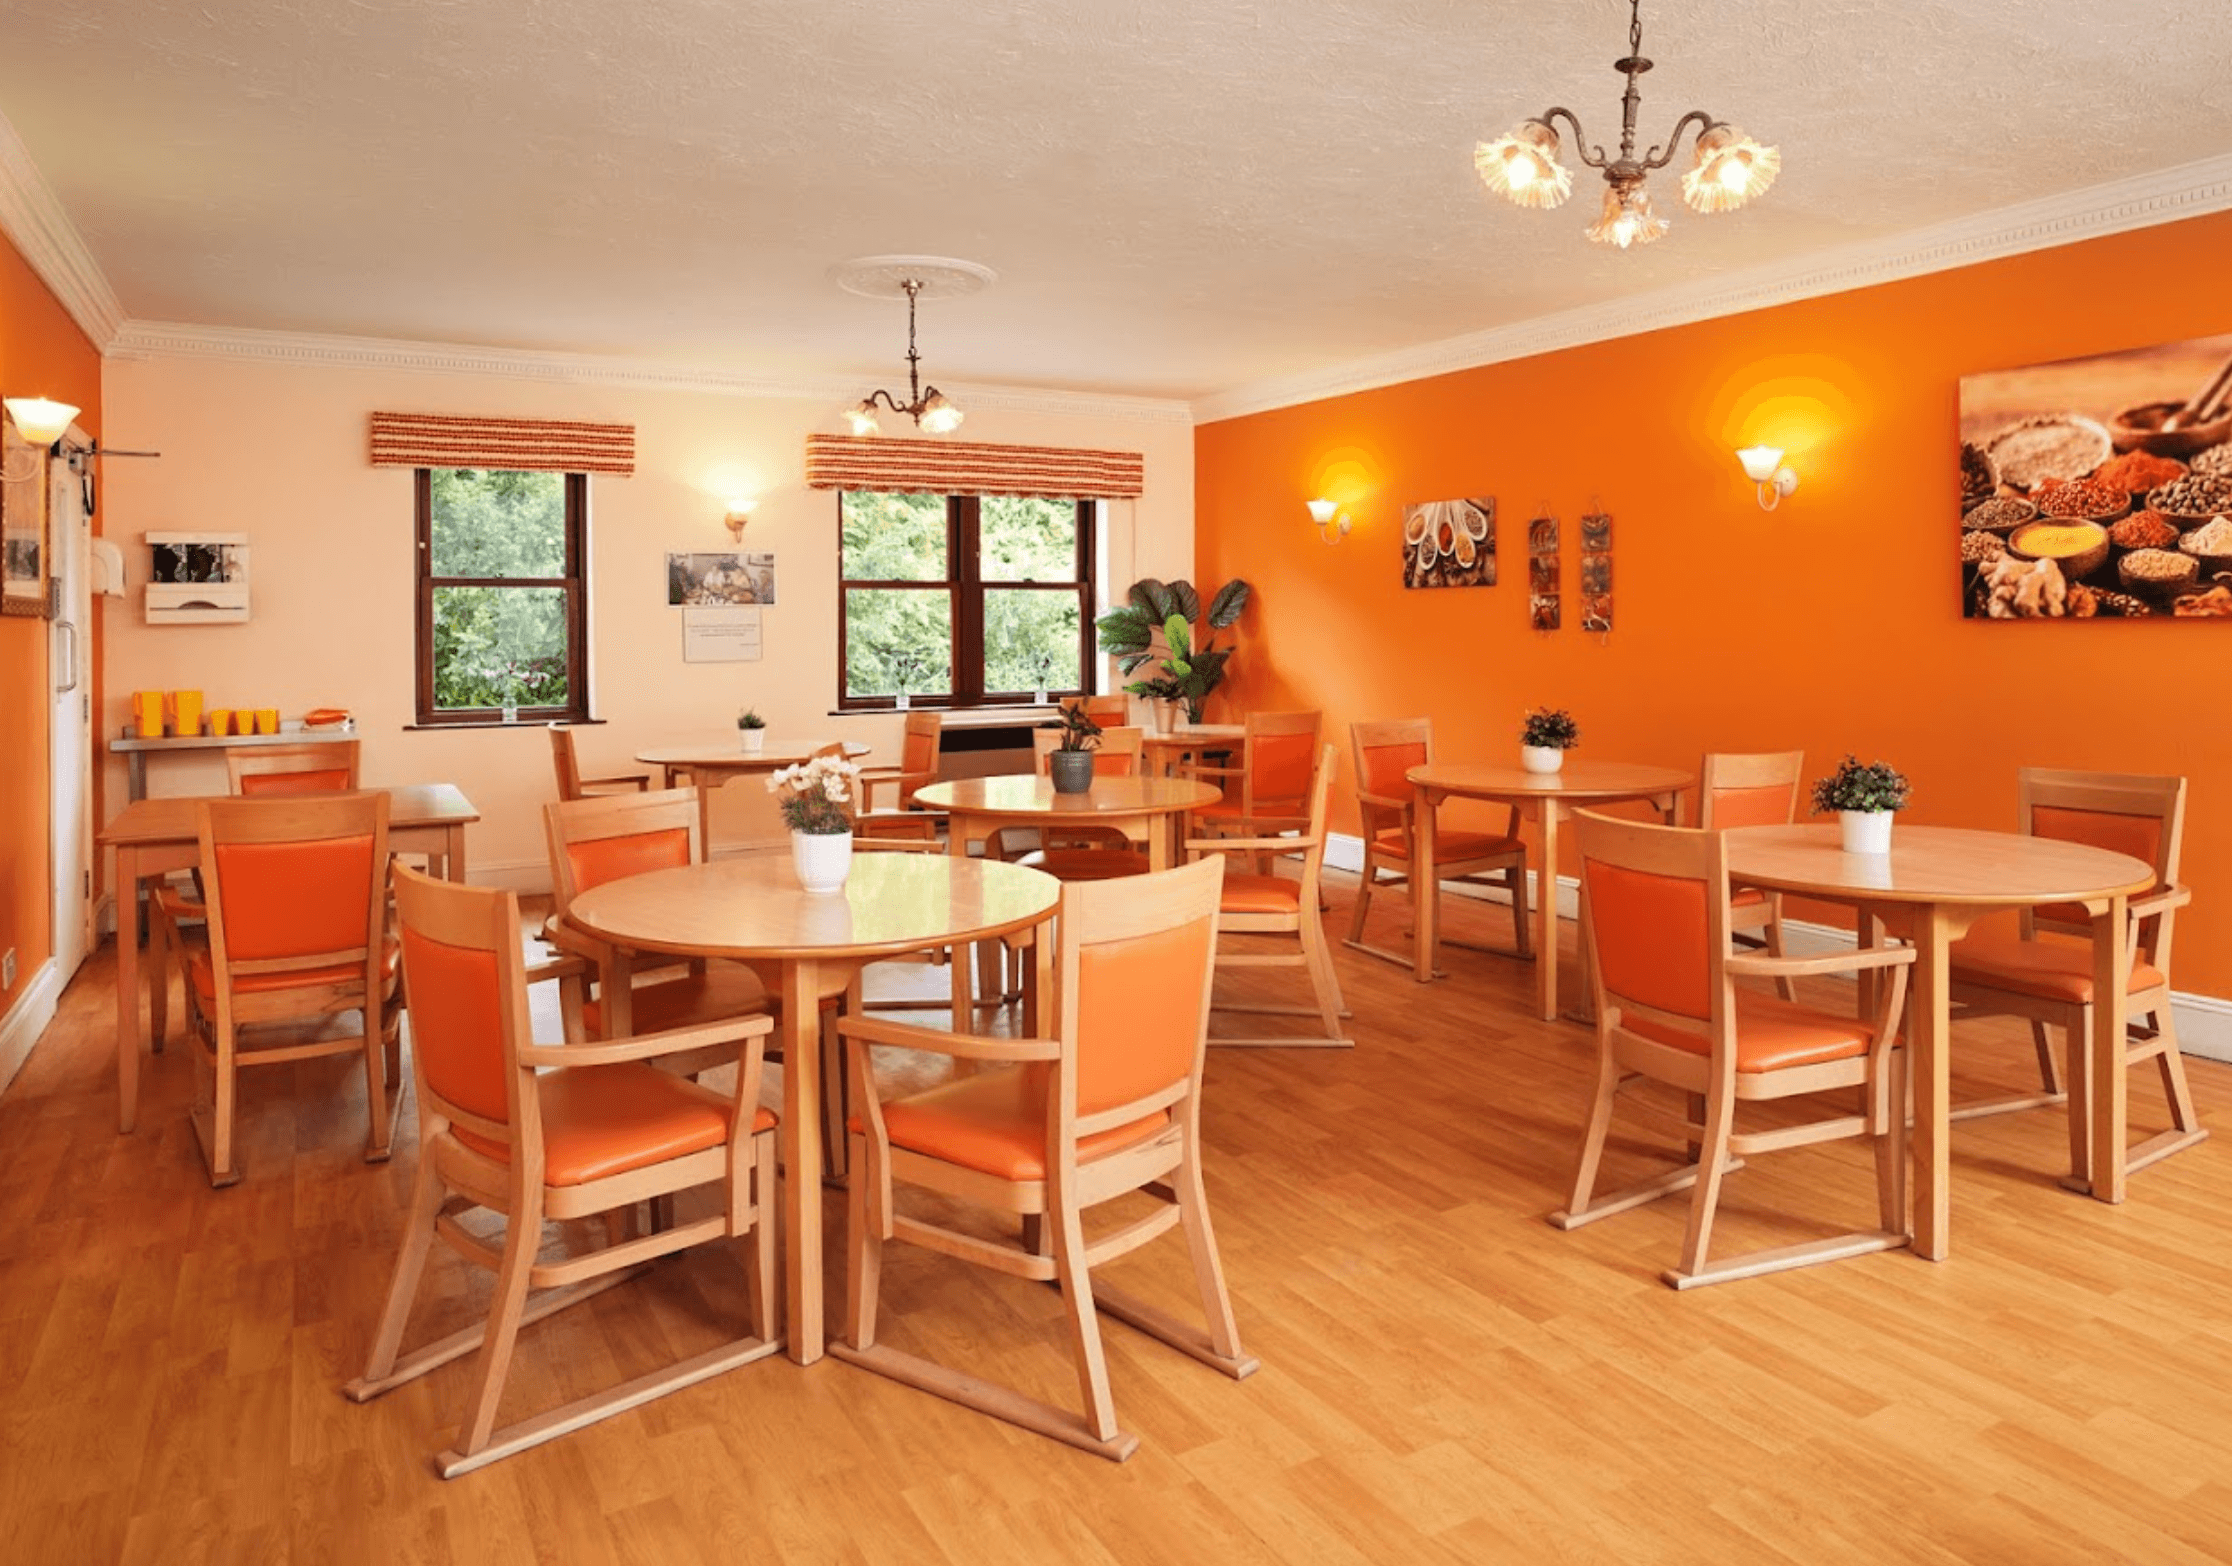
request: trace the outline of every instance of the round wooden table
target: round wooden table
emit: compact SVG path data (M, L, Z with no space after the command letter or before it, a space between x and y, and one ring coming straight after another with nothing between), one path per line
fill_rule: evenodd
M1682 770L1639 764L1569 760L1557 773L1539 774L1518 767L1459 763L1432 763L1411 768L1405 775L1418 795L1418 862L1410 883L1414 920L1414 974L1422 984L1437 976L1435 963L1439 942L1437 899L1420 896L1419 889L1436 884L1436 805L1446 797L1476 799L1515 806L1522 818L1540 823L1535 895L1538 1011L1545 1021L1558 1017L1557 869L1559 824L1577 807L1626 802L1650 802L1671 825L1679 793L1697 786L1693 775Z
M2124 1198L2123 1132L2126 1074L2123 1068L2128 960L2126 901L2155 885L2154 868L2135 858L2087 845L2005 832L1898 824L1887 856L1844 854L1838 826L1823 824L1730 829L1725 835L1731 881L1849 904L1859 909L1866 940L1879 920L1917 948L1905 1026L1914 1099L1915 1252L1941 1260L1949 1250L1948 947L1982 915L2002 908L2081 902L2093 913L2094 994L2093 1032L2085 1053L2090 1093L2091 1195L2113 1203Z
M639 764L659 766L663 774L662 788L675 788L680 774L687 773L701 789L715 788L731 776L768 772L805 761L833 741L769 738L758 753L744 753L739 745L728 747L706 744L656 747L637 752L634 758ZM846 741L845 754L854 760L869 753L872 747L861 741Z
M763 855L682 866L611 881L582 893L569 904L569 919L621 948L778 965L783 1009L777 1034L784 1055L782 1124L789 1353L800 1364L811 1363L823 1354L821 1174L823 1157L819 1030L825 969L852 970L881 957L1015 934L1046 921L1059 902L1061 883L1037 871L1005 863L957 860L938 854L856 854L843 893L813 894L801 890L788 855ZM628 983L623 971L607 982Z
M1179 725L1167 734L1150 729L1142 736L1142 745L1149 771L1157 775L1167 775L1186 758L1211 750L1238 750L1245 744L1245 726L1236 724Z

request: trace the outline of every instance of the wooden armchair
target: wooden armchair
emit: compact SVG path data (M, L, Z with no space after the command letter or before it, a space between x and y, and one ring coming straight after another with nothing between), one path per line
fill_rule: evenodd
M861 808L871 813L882 807L914 812L923 809L914 798L919 789L939 779L943 720L940 712L910 712L906 715L900 763L897 767L864 768L860 774ZM884 791L891 803L879 808L877 794Z
M447 884L398 866L395 873L405 967L411 988L421 1153L397 1260L363 1374L343 1389L361 1403L471 1353L477 1356L455 1442L436 1461L448 1479L775 1352L775 1115L758 1105L768 1016L760 1014L595 1044L539 1046L531 1038L527 992L530 975L520 954L518 899L507 891ZM752 1241L746 1259L749 1331L706 1352L501 1428L495 1421L520 1327L630 1279L656 1258L696 1245L746 1237ZM497 1278L486 1321L428 1343L397 1363L402 1337L432 1243L437 1237ZM708 1185L719 1194L712 1214L634 1236L627 1209ZM611 1243L583 1254L539 1260L544 1223L606 1214ZM722 1050L737 1066L736 1092L724 1096L650 1063L709 1050ZM481 1207L505 1219L501 1242L484 1241L457 1222L456 1212Z
M1055 832L1037 828L1004 827L993 832L986 842L986 856L1018 862L1064 880L1095 879L1146 873L1150 864L1147 851L1116 827L1066 826ZM1094 777L1133 777L1143 771L1143 729L1114 727L1105 729L1093 754ZM1047 775L1060 735L1051 729L1033 730L1034 762L1039 775Z
M1198 764L1184 769L1184 774L1220 787L1223 798L1191 814L1194 834L1264 836L1304 830L1308 815L1307 800L1319 744L1322 714L1311 712L1252 713L1245 719L1241 759L1237 766L1221 767Z
M1804 751L1777 753L1709 753L1703 758L1698 806L1698 828L1710 831L1762 825L1786 825L1795 822L1804 765ZM1731 935L1739 944L1763 947L1772 957L1783 955L1782 902L1781 893L1747 886L1731 893ZM1776 980L1777 992L1786 1000L1796 999L1792 981L1786 977Z
M580 773L575 745L575 729L580 726L554 722L548 727L559 801L574 801L596 794L617 791L647 792L649 783L649 774L632 774L585 778Z
M1363 939L1373 895L1383 876L1393 876L1392 885L1410 888L1414 905L1421 895L1438 899L1445 883L1484 885L1500 877L1508 895L1514 923L1513 947L1492 947L1441 936L1442 941L1528 958L1532 955L1525 848L1518 835L1518 809L1513 806L1501 833L1465 832L1441 829L1437 815L1435 886L1413 887L1409 870L1416 853L1416 792L1406 778L1410 769L1432 762L1433 752L1431 720L1422 718L1352 723L1352 740L1364 859L1345 945L1407 968L1415 962L1412 953L1367 944Z
M1088 1451L1122 1461L1139 1443L1117 1424L1099 1324L1103 1311L1237 1380L1254 1372L1258 1361L1243 1353L1209 1217L1201 1172L1200 1095L1222 861L1213 859L1159 875L1065 886L1058 918L1058 986L1048 983L1049 948L1039 943L1040 993L1058 994L1053 1035L1000 1040L856 1017L842 1026L851 1044L929 1050L992 1067L887 1103L878 1093L867 1047L852 1051L857 1113L853 1120L846 1327L836 1357ZM1011 1276L1060 1286L1085 1410L1082 1416L878 1342L883 1249L896 1238ZM1179 1225L1185 1229L1207 1326L1198 1330L1093 1278L1093 1270ZM1024 1219L1025 1244L1005 1244L898 1212L894 1189L902 1184ZM1086 1242L1083 1211L1135 1192L1156 1200L1155 1210Z
M2190 890L2178 884L2186 792L2185 778L2024 768L2019 775L2018 827L2026 834L2082 843L2131 855L2155 867L2156 888L2129 903L2127 1006L2131 1027L2123 1065L2157 1063L2173 1126L2125 1152L2125 1170L2133 1172L2206 1138L2191 1097L2175 1032L2169 971L2175 911L2190 902ZM1955 941L1950 948L1950 997L1965 1017L2016 1015L2030 1022L2043 1091L1954 1106L1954 1119L2067 1102L2072 1184L2090 1186L2089 1132L2091 1109L2084 1060L2094 994L2089 915L2077 904L2024 910L2017 934L1981 930ZM2064 1028L2069 1062L2066 1094L2047 1028Z
M1904 1058L1896 1041L1913 949L1872 947L1812 959L1734 955L1730 949L1731 904L1724 839L1713 833L1621 821L1577 812L1585 935L1593 944L1599 1071L1568 1207L1550 1215L1552 1225L1569 1230L1687 1188L1693 1197L1680 1265L1661 1276L1677 1290L1905 1246L1912 1237L1906 1214ZM1708 1253L1724 1178L1746 1154L1861 1135L1875 1144L1879 1228L1715 1260ZM1630 1094L1629 1107L1690 1148L1682 1166L1599 1199L1594 1189L1613 1114L1631 1081L1684 1095L1669 1102ZM1843 1017L1735 984L1737 976L1783 977L1846 972L1887 973L1874 1016ZM1861 1091L1861 1110L1748 1132L1735 1129L1740 1104L1856 1088Z

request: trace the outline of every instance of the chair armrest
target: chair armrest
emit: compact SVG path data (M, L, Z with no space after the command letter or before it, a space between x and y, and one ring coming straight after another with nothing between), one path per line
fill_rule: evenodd
M1398 798L1359 791L1356 797L1360 803L1408 813L1416 807L1416 801L1414 795Z
M2185 906L2192 901L2191 888L2182 886L2171 886L2139 898L2131 899L2127 904L2127 915L2134 919L2149 917Z
M839 1034L850 1040L922 1050L961 1058L1013 1062L1052 1060L1059 1058L1061 1047L1059 1039L999 1039L963 1034L871 1017L846 1017L839 1021Z
M587 977L590 965L577 955L563 955L525 964L525 982L532 984L549 980Z
M596 787L623 787L647 792L649 780L647 773L580 779L580 786L585 789Z
M1723 960L1726 971L1736 975L1790 977L1876 969L1911 965L1918 956L1912 947L1872 947L1854 951L1814 957L1770 957L1750 955L1731 955Z
M520 1048L519 1057L523 1064L576 1067L639 1061L726 1043L742 1043L771 1034L774 1019L763 1013L590 1044L533 1045Z
M1285 836L1268 838L1236 837L1221 837L1186 840L1184 847L1190 851L1266 851L1288 854L1297 853L1315 845L1312 840L1298 837Z

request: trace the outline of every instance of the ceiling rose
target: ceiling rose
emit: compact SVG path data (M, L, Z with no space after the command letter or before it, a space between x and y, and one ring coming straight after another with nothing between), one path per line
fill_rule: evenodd
M958 258L909 255L883 255L854 258L831 267L829 276L841 289L865 297L891 300L909 296L908 282L914 283L913 297L924 299L958 297L976 293L997 280L997 273L990 267Z

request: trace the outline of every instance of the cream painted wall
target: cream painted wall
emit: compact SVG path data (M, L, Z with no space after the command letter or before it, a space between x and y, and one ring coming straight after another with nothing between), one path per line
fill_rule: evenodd
M412 487L410 471L369 466L367 415L375 410L539 416L634 423L639 443L635 476L591 479L591 673L595 713L608 724L582 736L585 771L626 772L637 748L697 741L732 747L736 708L755 704L778 736L862 739L876 748L871 761L896 758L895 717L830 717L836 694L835 497L802 485L804 436L838 427L833 404L679 391L574 386L446 373L159 358L109 361L105 371L106 432L117 447L161 450L161 460L104 463L104 531L125 546L132 587L109 616L102 732L120 733L135 688L200 687L210 706L347 707L357 716L367 783L456 782L483 812L467 843L473 879L530 887L547 885L539 808L554 795L546 737L540 729L413 732ZM966 431L971 440L1143 450L1145 495L1108 506L1109 592L1144 574L1187 574L1193 555L1193 432L1183 417L1089 416L973 410ZM678 611L664 604L664 553L725 547L724 498L740 491L761 496L745 544L777 554L778 602L764 611L765 659L755 664L684 664ZM149 627L142 620L143 532L191 528L248 533L253 553L253 620L240 626ZM151 794L223 792L222 761L189 755L153 759ZM111 811L126 798L121 761L109 763ZM741 815L716 823L716 839L745 823Z

